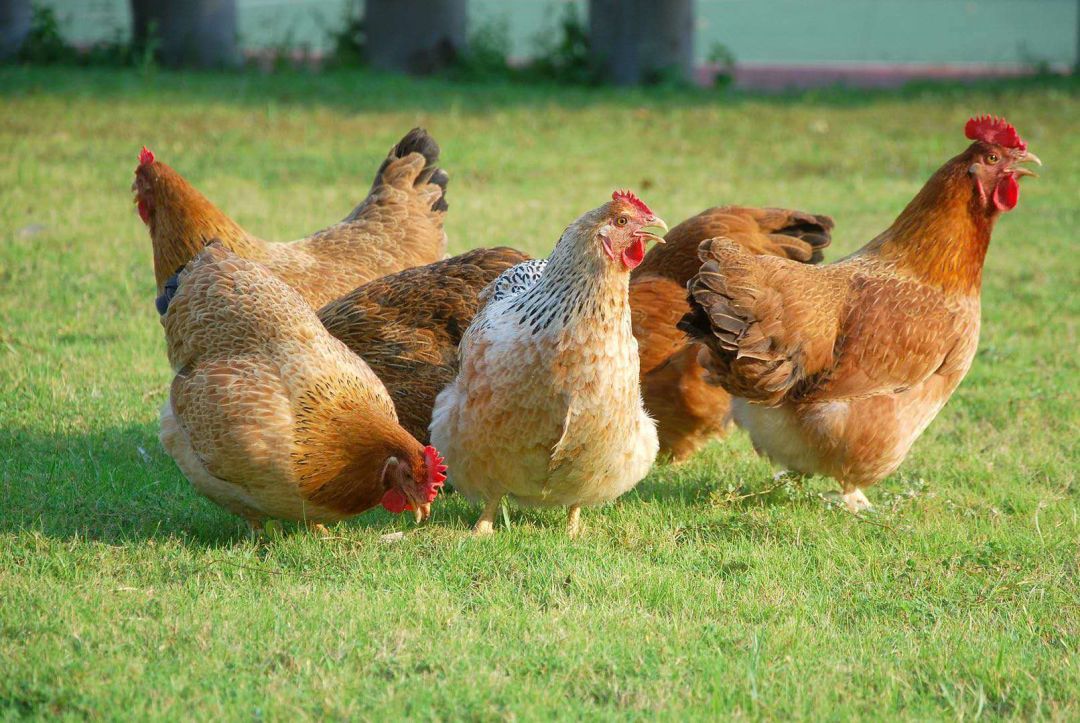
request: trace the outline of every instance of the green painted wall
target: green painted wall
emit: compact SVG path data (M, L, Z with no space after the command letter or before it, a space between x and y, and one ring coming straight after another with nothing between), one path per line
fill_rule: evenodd
M1038 62L1072 65L1077 61L1078 4L1077 0L698 0L698 57L704 58L713 44L725 44L741 62L789 64L836 63L1028 64ZM242 42L247 48L305 44L318 50L327 47L327 29L336 26L349 0L237 0ZM534 52L536 36L554 31L559 4L556 0L469 0L472 23L504 22L509 29L514 55L527 56ZM58 11L67 34L78 42L88 42L128 31L127 0L44 0Z

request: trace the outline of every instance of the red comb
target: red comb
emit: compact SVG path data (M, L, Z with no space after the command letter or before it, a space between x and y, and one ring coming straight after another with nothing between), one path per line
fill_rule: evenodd
M153 163L155 159L153 152L144 146L143 146L140 153L139 158L139 165L147 165Z
M629 189L624 191L615 191L612 195L612 200L623 200L629 203L644 213L649 215L653 215L651 209Z
M436 498L446 479L446 475L447 467L444 462L444 459L433 446L428 445L424 447L423 452L428 473L428 478L426 486L422 489L426 496L426 501L430 503Z
M986 116L970 118L965 127L965 134L968 139L981 141L1009 148L1016 148L1025 152L1027 144L1021 138L1015 128L1004 119L986 115Z

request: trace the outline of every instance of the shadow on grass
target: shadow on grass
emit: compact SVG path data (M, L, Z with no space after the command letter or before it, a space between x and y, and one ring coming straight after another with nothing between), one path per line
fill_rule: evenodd
M151 539L180 539L186 544L202 547L226 547L246 543L250 538L246 523L197 493L159 444L157 424L136 424L90 433L49 435L38 430L18 429L0 430L0 495L0 534L34 530L50 538L96 540L112 544ZM457 493L441 498L428 525L464 532L471 528L482 508ZM383 532L413 529L411 517L394 515L377 508L342 522L346 528L367 528ZM549 513L510 506L512 525L519 522L541 526L553 523ZM299 524L284 523L285 534L310 534Z
M0 429L0 487L4 501L0 511L0 533L34 531L55 539L90 539L112 544L151 539L177 539L196 547L225 547L247 543L250 537L245 523L197 493L158 443L156 424L134 424L90 433L50 435L34 429ZM662 464L647 479L615 502L615 506L652 504L700 510L718 504L729 510L806 504L800 496L793 497L768 478L725 495L726 483L714 464L693 461L678 468ZM473 526L481 507L455 492L441 497L427 526L465 533ZM520 507L510 501L508 508L511 526L562 527L565 511ZM376 508L343 522L343 526L386 532L412 529L412 522ZM740 525L727 521L706 524L708 535L741 531ZM301 526L285 523L286 534L308 534ZM496 526L504 526L501 513Z
M770 94L733 90L717 91L695 87L659 86L640 88L588 87L505 81L483 82L457 81L445 78L414 78L359 69L312 73L292 71L270 74L250 70L235 72L156 71L144 74L133 70L0 66L0 97L34 94L121 100L188 103L192 102L245 106L264 112L268 104L329 107L354 112L478 112L507 107L554 106L575 109L593 105L677 107L734 106L746 101L785 105L790 104L855 107L892 99L932 98L945 100L975 93L1014 96L1022 92L1050 88L1073 92L1080 86L1076 76L1037 75L1025 78L985 80L968 83L916 81L900 89L851 89L840 87Z
M31 530L56 539L80 538L118 544L135 540L178 538L196 546L225 547L247 542L250 537L246 523L197 493L159 444L157 424L120 427L93 433L48 435L36 430L0 429L0 488L4 499L0 512L0 534ZM480 509L455 493L442 500L431 525L467 530L471 527ZM374 509L343 522L346 526L390 531L397 516ZM286 534L309 534L300 526L285 522ZM398 529L409 529L413 524L402 517Z
M195 493L157 441L157 425L133 425L82 434L62 433L52 436L37 430L7 429L0 431L0 454L4 460L0 485L3 489L4 504L0 514L0 533L31 530L56 539L79 538L115 543L140 539L180 537L211 546L228 545L247 538L246 526Z

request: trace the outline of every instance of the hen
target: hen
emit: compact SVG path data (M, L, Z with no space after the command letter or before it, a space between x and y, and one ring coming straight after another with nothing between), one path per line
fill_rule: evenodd
M840 481L845 503L853 512L871 506L862 490L895 471L915 441L942 408L969 369L976 351L980 324L980 292L983 263L996 219L1019 202L1018 178L1033 173L1017 164L1039 161L1013 127L1000 118L970 119L964 131L973 144L938 170L888 229L850 257L818 268L780 258L754 255L723 237L706 241L700 247L702 266L689 285L692 310L680 325L707 347L699 358L714 380L734 396L734 419L749 432L756 449L780 464L801 474L823 473Z
M653 247L631 275L629 294L634 334L640 349L642 395L647 409L657 422L661 454L670 454L674 462L686 459L710 439L725 432L731 421L731 397L722 388L708 383L697 359L700 345L687 339L676 323L691 309L686 300L686 283L699 270L698 247L703 240L719 236L727 237L752 253L787 258L804 263L818 263L831 238L832 218L784 209L728 206L708 209L672 228L665 238L666 244Z
M267 517L304 521L312 525L339 520L381 504L393 512L413 510L418 520L426 516L444 478L445 467L433 447L424 447L398 423L392 401L380 381L364 362L327 333L301 296L257 263L241 258L214 242L187 265L163 320L170 361L176 375L161 415L161 442L196 489L223 507L245 518L255 531Z
M526 506L569 506L568 529L574 535L578 528L580 507L612 500L635 485L648 471L659 447L654 422L647 416L641 401L637 344L632 335L628 294L629 272L643 260L647 239L660 239L646 229L665 225L633 193L616 192L612 201L580 217L566 229L546 264L534 261L508 269L485 291L486 302L461 340L459 375L437 396L431 426L431 442L446 452L455 487L469 497L484 499L484 510L474 529L477 534L489 534L502 496L510 495Z
M153 247L155 277L160 295L167 279L181 268L214 238L240 257L258 261L299 292L315 309L368 281L390 273L442 259L447 245L443 225L447 204L445 198L448 175L437 166L439 149L434 139L421 129L413 129L392 149L376 173L374 183L365 200L342 221L304 239L287 243L268 243L252 235L218 209L177 172L143 148L132 188L140 217L148 227Z
M369 282L322 308L317 314L327 330L363 358L388 389L403 427L419 440L426 441L436 395L455 378L458 368L458 346L479 307L481 291L502 272L529 257L509 247L476 250L422 267L410 269Z

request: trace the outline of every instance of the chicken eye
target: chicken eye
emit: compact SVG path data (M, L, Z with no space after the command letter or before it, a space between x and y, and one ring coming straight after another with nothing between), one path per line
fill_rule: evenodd
M999 156L991 152L987 157L987 162L990 164L996 164L999 160Z
M621 216L616 219L616 224L621 227L621 226L625 226L628 222L628 218L624 216Z

